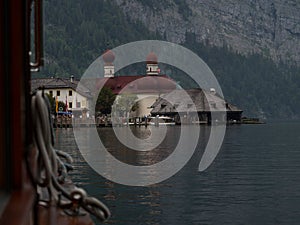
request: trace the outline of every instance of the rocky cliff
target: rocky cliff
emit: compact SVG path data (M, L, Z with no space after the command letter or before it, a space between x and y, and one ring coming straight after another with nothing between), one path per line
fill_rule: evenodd
M187 32L196 34L197 41L217 46L227 46L234 51L245 54L252 53L259 53L267 57L270 57L277 62L281 60L293 64L298 64L300 60L300 0L166 0L162 1L158 0L113 0L123 11L126 16L134 21L140 21L152 31L158 32L169 41L177 43L184 43Z

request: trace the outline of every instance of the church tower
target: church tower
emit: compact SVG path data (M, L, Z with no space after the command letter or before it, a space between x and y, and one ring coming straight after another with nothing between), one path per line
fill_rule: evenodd
M160 71L159 72L158 63L158 59L155 53L154 52L150 52L146 58L147 67L146 65L147 70L147 72L146 70L147 75L158 75Z
M114 77L114 67L113 62L115 58L115 57L114 53L110 50L108 50L103 54L104 68L104 77Z

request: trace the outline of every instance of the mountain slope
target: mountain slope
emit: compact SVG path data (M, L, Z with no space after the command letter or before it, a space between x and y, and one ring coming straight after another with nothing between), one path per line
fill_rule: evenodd
M184 36L181 40L167 30L173 27L174 33L181 37L181 29L186 28L186 21L192 20L190 15L192 8L195 12L196 6L191 8L191 1L171 0L162 1L156 0L141 1L131 0L123 4L121 0L108 1L102 0L68 0L64 1L54 0L45 0L45 68L34 77L48 77L52 76L65 77L72 75L79 78L88 66L108 48L112 48L133 41L147 39L156 39L178 41L199 55L210 67L215 74L223 90L226 99L243 109L246 116L260 116L270 118L300 118L300 69L280 62L275 63L271 60L263 57L259 54L248 53L247 55L238 53L228 44L217 46L204 37L204 42L199 39L199 35L194 30L184 31ZM150 21L161 20L167 16L168 12L162 10L168 8L172 9L177 7L177 11L173 13L173 21L165 20L164 30L154 29L143 22L143 17L147 17ZM194 83L179 71L173 68L161 68L184 87L193 87ZM142 8L137 12L142 17L135 20L127 13L138 9L130 4L140 4ZM140 68L144 69L144 65L137 68L131 67L126 69L126 73L136 73ZM215 1L209 1L212 5ZM266 41L262 37L261 42ZM211 31L212 39L214 35Z
M231 0L167 0L163 1L153 0L113 0L121 7L124 13L134 21L141 21L151 31L157 31L169 41L177 43L185 43L185 32L195 33L197 41L217 46L226 46L237 52L246 54L253 53L258 53L271 58L277 62L282 61L295 64L300 62L300 0L294 0Z
M45 0L44 5L44 15L45 19L44 32L45 42L44 40L45 61L46 65L38 76L68 76L73 75L76 77L80 77L91 62L92 62L107 49L136 40L151 39L156 39L160 36L151 31L145 33L146 28L139 22L130 22L124 16L122 11L114 4L110 1L96 0L68 0L64 1L56 0Z

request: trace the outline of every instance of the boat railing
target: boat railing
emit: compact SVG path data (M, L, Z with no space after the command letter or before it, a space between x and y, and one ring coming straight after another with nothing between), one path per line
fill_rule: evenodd
M38 151L38 166L36 175L32 172L31 172L34 184L38 186L39 203L45 205L52 205L54 204L63 209L66 214L74 216L80 216L82 213L81 208L93 215L101 221L107 220L110 216L110 212L106 205L97 199L93 197L88 196L84 190L73 185L66 188L64 185L66 182L68 170L72 169L71 163L73 161L70 155L60 150L58 150L53 147L54 141L53 131L49 103L47 98L42 91L38 91L35 95L32 96L31 107L34 129L34 143Z

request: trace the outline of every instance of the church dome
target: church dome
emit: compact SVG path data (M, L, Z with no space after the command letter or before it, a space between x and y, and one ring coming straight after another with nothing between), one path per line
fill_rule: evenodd
M176 83L172 80L166 77L160 76L147 76L145 77L144 77L135 81L137 84L137 88L140 94L141 93L166 93L176 89Z
M150 64L157 64L158 63L158 59L157 55L153 52L151 52L147 55L146 60L146 62Z
M110 64L115 60L115 56L113 52L111 50L107 50L103 55L103 59L105 63Z

